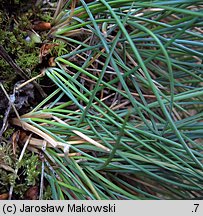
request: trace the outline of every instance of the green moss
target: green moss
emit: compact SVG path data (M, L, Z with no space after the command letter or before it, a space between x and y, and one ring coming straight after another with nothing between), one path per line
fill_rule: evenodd
M0 80L1 80L5 81L3 82L4 88L8 91L12 90L12 84L16 77L16 74L14 73L12 68L2 59L0 59Z
M12 184L14 183L15 179L15 175L14 171L16 162L17 161L15 156L13 153L12 147L11 143L2 142L0 145L0 192L3 193L8 192L9 189Z
M43 196L43 200L48 200L52 199L52 191L50 185L48 185L45 189Z
M9 190L10 186L14 184L15 179L15 175L13 173L9 173L6 171L2 169L0 169L0 188L1 194L3 193L7 193Z
M24 160L22 161L24 161L23 166L25 168L26 172L26 176L25 180L27 185L35 185L38 181L39 174L41 173L41 162L39 160L38 155L34 155L33 152L30 156L30 154L27 154Z
M13 151L11 143L2 142L0 146L0 164L6 164L4 165L9 166L13 168L15 165L16 161L16 157L13 153Z
M57 46L54 46L52 50L51 51L51 55L56 56L61 56L66 54L69 53L67 46L67 42L66 44L64 41L57 39L53 41L53 44L57 44Z
M19 198L23 198L23 195L24 197L26 191L32 186L39 185L40 176L41 170L41 163L38 157L38 155L36 155L27 151L26 152L24 156L20 163L17 164L18 168L18 175L15 184L14 189L14 193L16 196L17 194Z
M38 155L36 155L28 151L26 151L20 163L18 163L17 155L19 158L19 155L21 151L17 148L17 150L16 155L14 155L11 143L8 143L2 142L0 146L0 194L8 192L11 185L14 185L14 188L13 192L14 196L16 196L20 198L23 198L26 191L32 186L39 185L41 168L41 162L38 157ZM14 171L18 166L18 171L17 178Z
M4 47L7 52L12 58L15 62L16 61L20 68L25 71L30 71L34 68L36 67L39 62L39 51L40 49L34 44L25 40L26 36L27 36L27 32L21 30L18 25L15 25L13 31L11 32L6 29L0 34L0 44ZM6 80L6 84L9 88L11 86L16 78L17 75L13 69L3 59L0 59L0 79ZM32 76L32 74L29 75Z
M6 140L7 138L7 140L11 138L9 137L11 137L15 130L15 129L11 127L9 128L5 131L3 135Z
M40 14L40 19L43 21L47 22L51 22L51 21L53 18L50 12L48 12L46 13Z
M31 71L39 62L39 57L38 53L22 53L21 57L17 60L17 62L19 66L19 67L24 69L24 71L27 71L29 76L33 76L33 73L32 75Z

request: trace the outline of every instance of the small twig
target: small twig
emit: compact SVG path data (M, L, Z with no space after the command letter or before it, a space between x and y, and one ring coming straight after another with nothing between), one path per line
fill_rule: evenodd
M18 119L20 120L20 116L16 108L15 107L14 103L15 101L15 97L16 89L14 88L13 92L14 93L9 96L2 84L1 82L0 85L4 93L9 101L9 102L11 105Z
M11 109L11 103L9 103L9 105L4 115L4 117L2 127L0 131L0 144L2 140L2 136L6 128L6 125L8 121L8 117Z
M15 99L15 89L13 94L9 96L4 87L2 83L0 81L0 86L3 91L9 102L8 101L8 106L6 111L4 115L3 123L2 127L0 131L0 142L1 144L2 137L3 131L4 133L6 126L7 121L8 123L8 117L10 113L12 107L14 111L15 112L18 119L20 119L20 117L17 110L16 109L14 105Z
M14 69L16 73L22 77L24 79L28 79L28 77L25 73L12 59L8 54L5 49L4 49L2 45L0 45L0 54L5 61Z
M32 82L36 79L44 76L45 75L45 71L43 70L40 74L26 81L17 87L16 86L16 90L18 90L31 82Z
M29 143L30 137L31 139L32 134L31 133L26 141L24 146L22 150L19 158L18 161L15 171L15 179L16 179L19 167L18 166L20 163L24 155L26 149ZM14 187L14 183L13 185L11 185L9 192L9 200L11 200Z
M40 187L39 200L42 200L43 198L43 194L44 180L44 170L45 166L44 161L44 156L41 152L40 155L42 162L41 174ZM46 149L47 142L45 141L43 141L42 151L45 151Z

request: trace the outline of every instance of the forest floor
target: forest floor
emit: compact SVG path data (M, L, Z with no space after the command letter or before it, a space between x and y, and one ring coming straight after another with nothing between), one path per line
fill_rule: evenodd
M202 144L203 134L203 79L202 75L203 41L203 18L201 1L166 1L102 0L98 1L86 0L49 0L45 1L39 0L4 0L0 6L0 139L0 199L180 199L203 199L203 148Z

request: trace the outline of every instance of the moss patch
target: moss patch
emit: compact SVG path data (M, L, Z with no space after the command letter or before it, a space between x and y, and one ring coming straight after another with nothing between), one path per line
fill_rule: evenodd
M12 0L8 1L2 1L0 7L0 24L1 30L0 39L0 43L12 59L30 78L38 74L39 74L39 56L41 44L33 41L30 35L32 24L34 20L50 21L50 13L42 13L39 8L34 7L36 1ZM21 150L17 146L17 151L14 156L11 139L14 129L9 127L3 134L3 140L0 144L0 194L8 193L11 186L14 185L14 190L12 198L17 199L22 199L26 198L26 192L32 187L39 187L41 167L41 162L38 156L28 151L26 151L19 165L18 160ZM8 93L10 95L16 82L22 79L6 61L0 57L0 80ZM3 117L7 104L3 103L5 107L0 107L1 114L0 119L0 129ZM45 188L46 198L50 197L50 190ZM18 166L18 174L16 176L14 171ZM3 101L2 97L6 96L0 91L1 100ZM44 37L46 33L42 33L42 37Z

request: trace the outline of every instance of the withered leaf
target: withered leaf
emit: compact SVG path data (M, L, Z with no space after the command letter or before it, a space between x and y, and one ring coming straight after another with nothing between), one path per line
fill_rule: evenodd
M34 187L30 187L26 192L25 195L25 199L32 200L37 200L38 196L38 194L39 190L37 186L32 186Z
M49 54L52 48L59 45L60 44L54 43L56 44L43 44L40 50L40 63L42 63L43 58Z
M9 194L7 193L2 193L4 194L0 194L0 200L7 200L9 196Z

